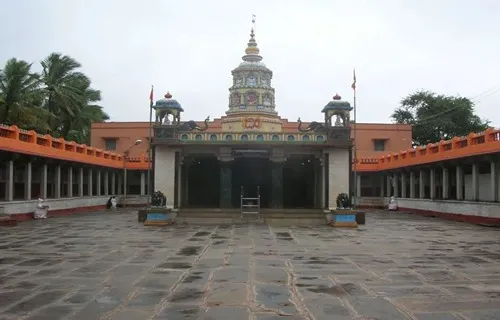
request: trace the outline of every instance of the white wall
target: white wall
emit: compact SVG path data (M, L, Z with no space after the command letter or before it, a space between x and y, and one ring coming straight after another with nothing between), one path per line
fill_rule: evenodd
M110 196L95 196L93 197L71 198L47 199L46 202L50 207L49 212L52 210L63 210L88 207L105 206ZM9 214L13 214L32 213L34 210L38 200L30 200L27 201L0 202L0 213ZM147 204L147 196L127 196L127 205ZM121 198L117 196L118 201L120 202Z
M350 173L349 150L347 149L330 149L326 151L329 155L328 172L328 181L329 187L328 191L329 195L328 200L328 207L331 209L335 209L337 205L336 206L336 201L338 194L343 193L349 194L349 171Z
M166 146L160 146L155 146L154 173L154 191L161 191L167 198L167 206L173 206L174 202L175 188L175 150L170 149Z
M397 201L399 207L419 210L439 212L459 214L472 216L476 216L496 218L500 219L500 203L474 202L446 200L433 200L435 201L424 199L407 199L398 198Z

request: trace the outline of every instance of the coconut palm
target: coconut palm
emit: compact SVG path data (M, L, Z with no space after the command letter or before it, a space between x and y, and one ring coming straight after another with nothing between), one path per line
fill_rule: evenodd
M5 66L0 72L0 123L10 125L14 124L21 128L39 130L48 130L48 124L44 119L47 114L41 106L43 100L40 89L40 79L39 75L35 73L31 73L31 64L25 61L12 58L6 62Z
M60 134L69 140L73 140L81 143L90 144L90 130L92 122L101 122L109 119L109 116L103 111L102 107L96 104L101 100L101 91L90 88L91 82L87 79L85 80L79 80L75 86L79 87L83 94L82 98L83 98L75 112L74 116L63 118L61 123Z
M66 118L75 116L82 104L84 92L82 90L82 86L78 83L91 81L82 73L76 70L82 66L77 61L70 57L57 53L53 53L41 62L42 68L41 78L45 101L44 107L48 111L49 115L48 122L51 129L51 134L58 135L60 124L58 120L62 117Z

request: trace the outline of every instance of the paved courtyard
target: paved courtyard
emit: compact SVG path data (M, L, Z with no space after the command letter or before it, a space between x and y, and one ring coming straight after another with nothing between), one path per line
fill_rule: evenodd
M442 320L455 319L500 319L500 230L472 225L397 213L374 213L367 215L367 224L355 230L339 230L324 226L307 228L248 225L145 227L137 223L136 212L97 213L21 223L15 228L0 228L0 319L104 319L135 320L148 319L189 320L194 319L235 320L313 319L322 320L373 319L387 320L396 319Z

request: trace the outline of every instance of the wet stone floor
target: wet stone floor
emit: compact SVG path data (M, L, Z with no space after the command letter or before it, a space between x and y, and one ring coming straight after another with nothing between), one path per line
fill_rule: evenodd
M476 320L500 319L500 229L496 229L399 213L367 213L367 224L355 230L343 230L326 227L272 227L265 225L224 225L210 226L178 225L167 227L145 227L137 223L136 212L117 213L96 213L20 223L16 228L0 228L0 319L106 319L133 320L150 319L189 320L202 319L241 320L314 319L319 320L378 319L383 320L400 319L439 320L464 319Z

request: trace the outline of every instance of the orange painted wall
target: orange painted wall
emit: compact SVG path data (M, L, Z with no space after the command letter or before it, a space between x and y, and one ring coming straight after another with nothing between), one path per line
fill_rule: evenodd
M96 148L105 149L105 138L117 138L117 143L116 148L113 152L121 154L127 149L131 147L137 139L142 139L142 143L130 149L130 156L139 156L148 153L149 126L149 122L107 122L103 123L93 123L91 130L91 145Z

